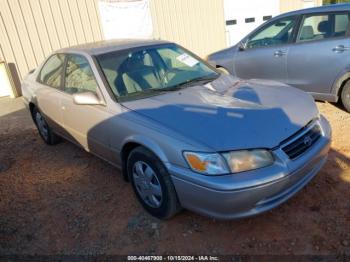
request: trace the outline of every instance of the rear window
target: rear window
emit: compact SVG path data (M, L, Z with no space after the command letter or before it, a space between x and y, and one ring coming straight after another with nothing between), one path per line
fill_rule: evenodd
M349 25L349 14L340 14L335 16L335 36L345 36L346 33Z
M62 80L62 76L64 65L64 55L62 54L55 54L49 58L42 68L38 79L41 83L54 88L60 88L61 86Z

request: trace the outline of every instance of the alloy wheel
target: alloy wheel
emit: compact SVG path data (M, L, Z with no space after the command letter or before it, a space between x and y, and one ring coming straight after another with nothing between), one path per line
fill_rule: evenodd
M49 132L48 130L48 126L45 120L42 115L38 112L37 111L35 118L37 125L38 129L40 133L47 142L48 139Z
M162 205L163 197L161 185L153 169L146 163L142 161L137 161L134 165L132 171L132 175L135 186L137 191L144 202L148 205L153 208L158 208Z

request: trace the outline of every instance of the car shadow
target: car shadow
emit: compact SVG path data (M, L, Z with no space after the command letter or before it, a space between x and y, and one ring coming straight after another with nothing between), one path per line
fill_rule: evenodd
M342 102L340 101L339 101L335 103L328 103L330 104L337 108L338 109L346 113L349 113L345 108Z

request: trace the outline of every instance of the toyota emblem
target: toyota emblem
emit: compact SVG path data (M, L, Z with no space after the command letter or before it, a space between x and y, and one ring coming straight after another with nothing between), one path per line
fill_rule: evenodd
M306 138L305 136L303 141L304 145L309 146L311 146L312 142L312 140L310 136L306 136Z

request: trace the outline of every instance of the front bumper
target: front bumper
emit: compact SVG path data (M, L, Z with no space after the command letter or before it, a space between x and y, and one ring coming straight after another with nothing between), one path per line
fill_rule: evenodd
M168 165L168 169L171 175L181 205L185 208L204 215L220 219L231 219L252 216L269 210L279 205L287 200L304 187L319 171L326 161L330 146L331 136L331 129L329 124L325 118L321 117L319 123L323 131L322 135L314 145L306 152L301 156L295 160L290 160L286 154L279 148L273 151L276 157L275 164L269 167L242 173L220 176L206 176L195 173L189 170L178 166Z

